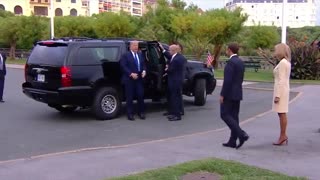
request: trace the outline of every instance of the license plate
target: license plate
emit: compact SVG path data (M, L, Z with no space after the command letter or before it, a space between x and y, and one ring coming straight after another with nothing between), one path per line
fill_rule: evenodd
M38 74L37 77L37 81L40 82L45 82L45 75L41 74Z

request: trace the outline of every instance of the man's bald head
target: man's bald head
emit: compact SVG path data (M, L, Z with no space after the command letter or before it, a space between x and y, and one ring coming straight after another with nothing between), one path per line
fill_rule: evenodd
M171 55L173 55L179 52L180 49L178 45L174 44L169 46L169 51Z

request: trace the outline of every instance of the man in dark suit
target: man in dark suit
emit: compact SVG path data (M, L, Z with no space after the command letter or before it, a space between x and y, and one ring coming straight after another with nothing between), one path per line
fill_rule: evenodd
M137 113L140 118L141 119L145 119L145 112L144 95L144 91L143 78L145 78L146 74L146 70L144 60L144 58L141 52L137 52L139 51L139 42L137 41L131 41L130 44L130 51L129 51L122 55L122 56L120 60L120 65L123 73L122 76L122 83L124 84L125 88L126 101L127 111L128 120L134 121L133 105L133 101L134 97L136 97L138 102L138 111Z
M163 49L164 54L169 61L168 65L166 70L168 75L169 105L169 113L168 117L169 121L177 121L181 120L181 112L184 110L180 109L183 107L182 103L182 88L183 84L184 74L185 65L187 61L184 56L179 53L179 46L175 44L171 45L169 48L169 52L165 51L161 44L158 45Z
M221 103L220 109L221 117L231 130L231 135L228 142L223 144L224 147L239 148L250 138L249 137L246 132L241 129L239 125L239 119L240 101L243 99L242 86L244 75L244 65L243 61L239 58L237 54L239 49L238 43L230 43L227 48L226 53L230 58L225 67L224 72L224 79L222 88L220 96L220 105ZM236 143L237 139L239 139L239 144Z
M183 117L184 113L184 107L182 93L181 94L181 100L182 102L180 108L179 106L180 110L180 113ZM183 48L181 44L179 43L173 43L177 45L178 45L178 53L181 54L182 54ZM184 60L183 74L183 78L185 77L185 73L186 69L187 59L184 58L185 62ZM170 92L168 88L167 87L166 97L168 102L170 102ZM165 63L168 65L169 65L171 60L171 56L170 53L167 53L166 56L168 59L169 60ZM169 113L170 109L169 105L168 108L167 112L163 113L164 116L171 116L173 115ZM162 51L164 50L162 46Z
M4 84L6 73L6 57L5 55L0 53L0 103L4 103L3 96Z

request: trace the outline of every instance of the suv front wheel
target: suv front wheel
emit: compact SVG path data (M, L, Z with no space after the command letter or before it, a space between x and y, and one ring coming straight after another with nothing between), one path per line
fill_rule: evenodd
M115 118L119 113L121 108L121 102L119 96L116 89L108 87L104 87L104 88L99 89L96 94L95 97L92 107L92 110L98 120L107 120Z
M207 94L206 89L206 79L197 79L195 83L194 98L194 104L198 106L202 106L205 105L206 101Z

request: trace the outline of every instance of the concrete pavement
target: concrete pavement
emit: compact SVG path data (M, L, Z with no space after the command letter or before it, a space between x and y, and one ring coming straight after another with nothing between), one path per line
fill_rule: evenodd
M271 170L294 176L305 176L312 180L320 179L320 170L319 166L320 158L319 154L320 150L320 135L319 130L320 126L318 115L320 108L320 98L319 94L320 86L303 86L293 88L292 91L301 92L290 105L288 128L289 146L274 147L271 143L277 139L279 132L279 122L277 116L274 112L269 111L249 119L243 121L242 126L250 135L250 139L241 149L237 150L222 147L221 143L225 141L229 135L229 130L225 128L182 136L140 143L125 145L90 148L43 155L7 161L0 161L0 179L13 180L98 180L106 178L125 175L193 160L211 157L215 157L229 160L233 160ZM245 83L248 87L265 89L258 83ZM10 68L23 68L23 66L17 65ZM251 108L242 106L241 108Z
M222 147L221 143L225 141L230 133L226 128L172 138L128 145L104 147L92 149L84 149L54 154L50 154L0 163L0 179L13 180L90 180L97 180L117 176L121 176L125 175L193 160L211 157L215 157L229 160L233 160L271 170L294 176L305 176L313 180L320 179L320 154L319 121L318 114L320 107L320 95L319 97L320 86L302 86L292 90L302 92L290 105L288 128L289 145L278 147L272 146L272 142L276 140L279 134L279 123L277 116L274 112L269 111L247 120L242 123L242 127L249 133L250 139L241 149L237 150Z

